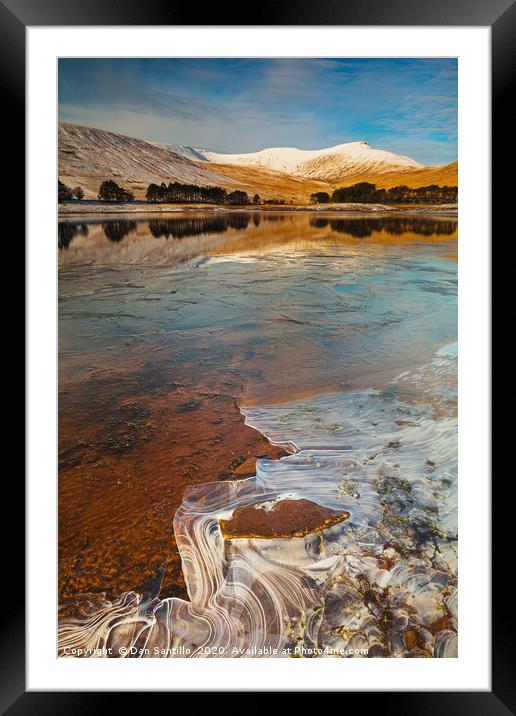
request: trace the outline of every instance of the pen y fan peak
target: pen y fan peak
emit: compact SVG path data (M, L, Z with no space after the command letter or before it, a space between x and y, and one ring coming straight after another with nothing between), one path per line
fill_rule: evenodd
M342 144L318 150L306 150L288 147L267 148L257 152L242 154L224 154L206 151L202 153L209 162L249 166L260 166L297 176L330 181L338 181L344 177L369 171L376 173L381 173L396 170L415 170L423 168L423 165L408 157L373 148L365 141Z

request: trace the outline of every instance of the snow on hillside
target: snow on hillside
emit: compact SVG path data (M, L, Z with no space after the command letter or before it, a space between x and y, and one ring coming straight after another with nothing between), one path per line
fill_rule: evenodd
M104 130L66 123L60 123L58 140L59 156L59 173L67 177L96 177L140 183L175 181L205 185L220 185L220 175L210 170L209 165L197 151L188 147L180 147L147 141ZM234 185L233 180L227 180L225 184Z
M329 180L341 178L348 175L369 171L380 173L398 169L408 171L424 167L411 158L386 151L374 149L366 142L353 142L319 150L304 150L286 147L265 149L254 153L240 154L224 154L212 152L201 152L208 161L219 163L252 166L262 166L279 171L299 176Z
M172 152L189 160L195 162L204 161L204 162L208 161L201 150L196 149L189 146L167 144L150 141L147 143L166 151Z

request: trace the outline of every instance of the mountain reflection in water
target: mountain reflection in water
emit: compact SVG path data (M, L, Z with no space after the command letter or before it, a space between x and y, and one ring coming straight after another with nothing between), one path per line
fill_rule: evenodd
M89 229L87 224L77 224L69 222L58 222L58 245L59 249L66 249L77 235L87 237L89 233Z
M249 224L250 216L246 214L234 214L222 217L217 216L213 218L181 218L150 220L148 225L150 233L156 238L162 237L175 239L190 236L195 236L212 233L222 233L230 229L245 230Z
M412 216L366 217L313 216L303 212L259 213L212 213L132 218L121 217L71 221L63 220L58 223L58 243L61 265L89 263L135 263L152 258L156 263L167 265L205 254L276 249L298 241L308 242L321 239L342 241L369 240L374 243L379 242L430 240L435 241L455 239L457 235L457 220L449 217L416 217ZM171 239L173 245L167 245Z
M408 217L396 217L357 219L328 219L318 217L310 220L310 225L319 228L329 227L334 231L347 234L357 238L369 237L375 232L385 232L389 234L400 236L405 233L414 233L422 236L447 235L453 234L457 229L457 220L434 220L430 218Z
M113 242L120 242L130 233L136 229L136 222L132 221L123 220L121 221L115 221L102 224L102 228L107 238Z

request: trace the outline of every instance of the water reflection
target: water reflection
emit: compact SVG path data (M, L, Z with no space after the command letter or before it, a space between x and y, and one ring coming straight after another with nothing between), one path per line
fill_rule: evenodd
M104 223L102 224L102 228L107 238L111 241L116 243L121 241L127 235L136 230L136 221L120 220L122 221L115 221Z
M168 219L149 220L149 231L156 238L182 238L190 236L196 236L213 233L224 233L230 228L238 230L245 230L249 224L250 216L246 214L239 213L225 216L207 217L198 217L194 218L184 217ZM256 216L254 220L254 226L259 225L259 216Z
M457 238L457 220L449 217L429 216L344 216L332 213L323 216L305 212L244 212L177 213L150 217L136 216L99 217L91 220L61 221L58 226L58 242L61 265L140 263L144 261L157 265L173 265L199 256L256 252L260 253L298 247L302 241L305 250L312 250L314 244L323 242L340 243L403 243L423 240L434 243L448 242Z
M59 249L66 249L77 235L87 237L89 233L88 224L75 224L67 222L58 222L58 245Z
M317 228L325 228L329 226L333 231L348 234L356 238L364 238L369 237L375 232L385 232L392 235L400 236L405 233L418 234L422 236L445 235L453 234L457 228L457 220L435 220L431 218L409 217L399 217L348 219L329 219L318 217L310 220L310 225Z
M285 221L286 217L286 215L282 214L274 214L270 213L272 214L265 214L264 216L264 220L267 221Z

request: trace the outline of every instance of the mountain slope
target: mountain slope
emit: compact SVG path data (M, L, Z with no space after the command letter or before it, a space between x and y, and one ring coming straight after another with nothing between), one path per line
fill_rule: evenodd
M440 166L430 166L408 171L406 170L393 170L386 172L382 172L366 171L362 173L358 173L344 178L338 182L334 182L334 186L348 186L356 183L365 181L376 184L377 188L388 188L399 185L406 185L413 188L435 184L442 186L458 186L458 161L449 164Z
M310 194L321 191L332 192L333 187L326 182L292 175L262 167L250 166L241 166L225 164L209 164L210 168L219 175L219 184L225 186L226 182L231 180L239 183L244 190L252 197L257 192L262 199L276 199L298 203L308 203Z
M134 192L136 196L142 198L148 184L175 181L186 183L193 183L206 186L220 184L220 177L210 170L207 162L198 163L192 159L198 154L189 148L171 146L150 142L103 130L65 123L60 123L58 136L59 174L61 180L68 184L79 184L85 189L87 199L96 197L101 182L106 179L112 179ZM237 188L237 182L227 179L228 188Z
M430 166L406 173L392 172L376 177L376 182L379 188L388 188L395 185L404 184L412 188L436 184L440 186L458 186L458 162L456 161L449 164L440 166Z

